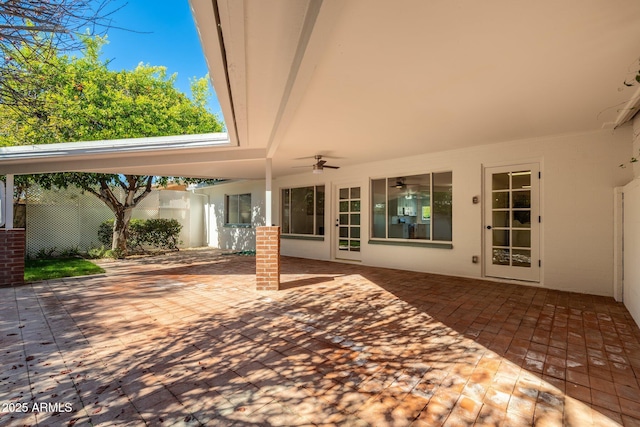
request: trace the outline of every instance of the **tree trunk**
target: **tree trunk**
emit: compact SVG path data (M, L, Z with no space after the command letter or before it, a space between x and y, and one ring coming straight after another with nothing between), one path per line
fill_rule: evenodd
M115 213L114 227L113 231L112 246L112 250L119 255L123 256L127 254L127 240L129 236L129 224L132 214L133 208L120 205Z

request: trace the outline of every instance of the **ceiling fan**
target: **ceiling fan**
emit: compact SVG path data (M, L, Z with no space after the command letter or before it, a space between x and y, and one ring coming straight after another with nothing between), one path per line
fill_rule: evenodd
M322 159L323 155L315 155L314 158L316 161L312 166L314 174L318 174L322 173L324 168L335 169L339 169L339 167L338 166L326 165L327 161Z
M390 188L403 189L406 187L405 178L397 178L395 183L394 185L390 185Z
M418 187L422 185L421 183L411 182L406 183L406 178L404 177L399 177L395 179L395 183L393 183L390 179L390 188L395 188L399 190L401 190L411 188L418 186Z

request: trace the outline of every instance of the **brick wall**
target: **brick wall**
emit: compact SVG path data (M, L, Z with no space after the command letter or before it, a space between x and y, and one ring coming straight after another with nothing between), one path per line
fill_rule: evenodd
M279 290L280 280L280 226L263 226L256 228L256 290Z
M24 266L25 248L26 242L24 229L0 229L0 286L9 286L20 285L24 283Z

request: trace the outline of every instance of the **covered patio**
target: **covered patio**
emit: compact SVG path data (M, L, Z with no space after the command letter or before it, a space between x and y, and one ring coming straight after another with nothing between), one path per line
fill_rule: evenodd
M2 375L0 385L0 425L31 425L350 425L398 426L469 425L640 425L640 331L623 305L610 298L476 280L287 257L282 258L281 292L256 291L255 258L206 249L155 257L104 263L106 275L56 280L0 289L0 334ZM16 412L17 404L28 404L28 413Z

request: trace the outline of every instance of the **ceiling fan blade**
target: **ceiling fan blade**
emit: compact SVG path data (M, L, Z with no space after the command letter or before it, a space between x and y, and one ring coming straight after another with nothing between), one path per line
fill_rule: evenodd
M335 169L339 169L339 167L337 166L324 165L321 167L326 168Z
M327 161L325 160L318 160L319 161L315 164L318 165L316 166L323 167Z

